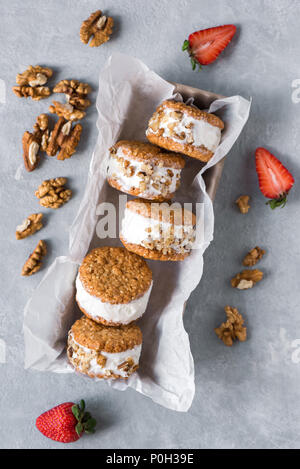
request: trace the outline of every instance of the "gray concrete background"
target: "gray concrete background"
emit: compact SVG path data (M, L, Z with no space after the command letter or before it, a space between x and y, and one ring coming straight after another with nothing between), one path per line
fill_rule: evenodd
M0 364L0 404L2 419L0 426L0 448L59 448L64 447L43 437L34 427L35 418L42 412L60 402L84 398L99 421L97 433L74 444L76 448L300 448L300 364L293 363L292 354L297 355L293 341L300 338L299 293L299 149L300 105L292 102L292 81L299 78L299 26L300 2L296 0L206 0L104 0L100 2L92 0L34 1L0 0L0 77L6 85L6 103L0 102L1 127L0 138L1 170L1 238L0 351L6 342L6 361ZM67 253L69 227L77 211L84 190L89 162L97 137L95 108L91 107L83 124L83 135L76 155L64 162L48 159L33 173L26 173L22 168L21 138L24 131L32 128L36 115L47 110L50 99L38 102L16 98L11 91L17 73L36 63L53 67L56 72L52 84L64 78L77 78L89 82L94 88L92 99L96 98L98 74L109 55L117 51L135 55L166 79L228 95L238 94L254 97L250 119L227 161L215 203L215 239L205 255L205 266L202 281L189 300L185 317L185 325L190 337L196 370L196 395L189 413L182 414L166 410L131 390L122 393L78 376L67 376L23 370L22 316L25 302L44 274L45 270L30 278L21 278L20 270L37 237L17 242L14 237L15 228L26 215L39 209L33 193L42 179L59 176L69 176L74 196L64 209L49 213L43 235L51 248L44 267L50 266L55 257ZM282 159L295 176L296 182L285 209L273 212L269 209L258 189L254 163L254 151L257 146L266 146ZM239 27L236 37L219 60L199 73L192 72L188 58L181 50L182 41L194 30L233 22ZM116 20L115 34L110 42L97 49L88 48L78 40L81 21L98 8L109 12ZM265 279L252 290L241 292L231 289L229 279L241 269L241 261L246 251L258 244L268 252L260 266L265 273ZM213 330L224 318L223 307L227 304L236 306L245 314L249 335L248 342L227 349L216 337ZM252 210L245 216L239 215L233 201L242 193L251 195Z

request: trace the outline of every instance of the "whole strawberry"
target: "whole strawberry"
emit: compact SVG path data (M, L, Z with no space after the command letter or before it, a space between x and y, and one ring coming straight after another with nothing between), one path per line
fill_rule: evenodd
M68 443L76 441L81 437L84 432L89 434L95 432L96 420L92 418L89 412L85 412L85 404L84 400L81 400L79 405L69 402L61 404L47 411L39 416L36 421L36 427L45 436L53 440L64 443Z
M260 190L264 196L270 199L267 203L273 209L280 207L284 207L287 201L287 196L294 183L294 179L291 173L283 165L279 160L266 149L261 147L256 149L255 155L256 159L256 169L258 177Z

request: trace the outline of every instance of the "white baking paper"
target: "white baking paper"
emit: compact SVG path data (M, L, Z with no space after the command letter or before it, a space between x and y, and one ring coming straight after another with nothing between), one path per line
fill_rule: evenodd
M147 121L159 103L173 95L174 87L152 71L139 60L122 54L116 54L110 57L100 76L97 102L98 116L97 126L99 133L97 144L91 160L86 190L77 215L70 230L69 255L56 259L26 305L24 314L25 368L32 368L42 371L49 370L55 372L74 372L66 359L65 348L68 329L79 316L79 311L75 304L75 279L79 263L92 247L107 245L120 245L118 238L102 240L97 237L95 230L98 219L97 206L104 202L112 202L117 206L119 193L106 184L105 174L108 148L120 138L144 140ZM187 411L191 405L195 391L193 358L191 354L189 340L183 324L183 312L185 303L200 281L203 270L203 253L213 238L214 217L212 204L205 190L205 185L202 175L207 168L215 164L228 153L248 119L250 102L239 96L214 101L209 111L216 112L226 124L221 143L212 159L204 167L197 161L190 158L184 171L182 185L175 199L182 202L204 202L204 242L200 249L193 250L191 256L182 262L170 262L148 261L153 272L154 284L147 312L139 322L143 332L143 348L139 371L126 382L110 381L110 385L121 390L131 387L164 406L177 411Z

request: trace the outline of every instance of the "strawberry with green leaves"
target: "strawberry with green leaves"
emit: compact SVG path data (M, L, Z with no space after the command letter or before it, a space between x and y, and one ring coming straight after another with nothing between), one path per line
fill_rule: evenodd
M215 61L222 51L225 49L232 39L236 31L236 25L224 25L197 31L189 35L188 40L185 40L182 47L182 51L188 51L190 57L193 70L195 70L198 62L200 70L203 65L207 65Z
M287 196L294 183L294 179L292 175L274 155L264 148L257 148L255 153L256 161L256 169L258 177L260 190L264 196L270 199L267 203L273 209L280 207L284 207L287 201Z
M81 400L79 405L69 402L61 404L47 411L39 416L36 421L36 426L41 433L47 437L53 440L64 443L68 443L76 441L85 433L95 433L96 420L92 418L89 412L85 412L85 404L84 400Z

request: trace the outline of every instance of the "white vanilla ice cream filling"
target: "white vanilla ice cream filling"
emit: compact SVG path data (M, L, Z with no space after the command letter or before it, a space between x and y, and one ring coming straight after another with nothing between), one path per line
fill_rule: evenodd
M118 368L125 362L130 358L133 360L133 366L138 365L142 347L142 344L136 345L133 349L129 349L123 352L113 353L109 353L104 351L98 352L106 358L106 362L104 366L99 365L97 362L97 358L93 357L90 362L88 370L88 374L89 373L102 376L109 376L113 373L120 376L124 378L128 377L130 373L127 372L126 369ZM72 333L71 332L70 337L71 341L73 341L85 355L91 354L95 355L95 350L85 347L76 342ZM72 357L73 359L80 358L80 355L73 350ZM79 364L79 369L81 368Z
M159 129L163 129L162 137L169 137L183 144L191 144L197 147L203 146L212 152L215 152L221 140L221 128L212 125L204 120L196 119L186 113L185 112L180 120L171 115L175 110L166 107L164 110L164 117L161 118L159 125ZM186 133L184 138L178 138L177 135L181 135L182 132ZM149 126L146 133L155 133ZM168 127L171 124L176 124L172 129Z
M148 217L143 216L127 208L126 207L122 224L122 231L121 236L127 243L140 245L149 249L149 243L154 243L155 249L159 249L160 242L166 240L168 239L170 231L173 231L174 242L169 243L167 247L179 253L188 252L192 249L196 234L194 226L190 224L180 225L174 225L170 223L161 221Z
M104 302L99 298L90 294L85 290L78 273L76 280L76 291L77 289L76 297L79 304L92 319L102 318L107 321L110 321L115 323L128 324L142 316L146 309L151 292L153 281L148 290L140 297L128 303L111 304L107 302Z
M135 189L139 189L140 191L139 196L146 198L158 196L165 191L171 194L176 191L176 185L177 181L180 177L181 169L177 169L170 167L165 167L153 164L147 161L141 161L133 159L130 159L125 156L121 147L119 147L116 154L114 156L110 155L107 173L107 177L116 181L124 191L129 191ZM145 166L150 165L153 171L151 175L147 178L147 173L145 173ZM128 162L127 168L132 167L132 176L130 170L123 169L125 162ZM118 157L122 159L121 163L118 161ZM146 178L141 176L142 175L146 174Z

